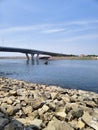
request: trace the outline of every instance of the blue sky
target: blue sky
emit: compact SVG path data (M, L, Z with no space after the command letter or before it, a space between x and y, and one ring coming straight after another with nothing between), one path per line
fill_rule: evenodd
M97 54L98 56L98 0L0 0L0 46L15 47L35 49L47 51L57 52L61 53L72 54Z

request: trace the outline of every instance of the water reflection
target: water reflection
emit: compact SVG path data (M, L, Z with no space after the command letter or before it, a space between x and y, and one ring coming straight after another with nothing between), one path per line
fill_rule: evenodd
M36 59L36 65L39 65L39 59Z
M33 65L39 65L39 59L35 59L31 60L26 60L26 64L29 65L31 63Z
M29 65L29 60L26 60L26 64Z

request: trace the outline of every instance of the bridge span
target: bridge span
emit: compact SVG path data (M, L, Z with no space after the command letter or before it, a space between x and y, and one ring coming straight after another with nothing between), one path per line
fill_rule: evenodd
M30 59L28 54L32 55L31 56L32 61L34 59L34 55L37 54L37 59L41 53L41 55L57 56L68 56L68 55L60 53L56 53L52 52L43 51L32 49L16 48L14 47L0 47L0 52L11 52L22 53L26 55L28 61Z

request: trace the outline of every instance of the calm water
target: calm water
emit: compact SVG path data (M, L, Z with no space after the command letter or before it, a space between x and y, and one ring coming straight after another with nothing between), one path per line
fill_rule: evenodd
M14 78L22 80L30 81L30 82L46 84L51 85L56 85L67 88L71 88L87 90L98 92L98 60L63 60L49 61L49 65L45 65L43 60L39 61L39 65L37 65L37 62L34 66L32 63L27 64L26 62L27 61L22 59L18 60L10 60L4 59L6 60L0 60L0 77L7 77Z

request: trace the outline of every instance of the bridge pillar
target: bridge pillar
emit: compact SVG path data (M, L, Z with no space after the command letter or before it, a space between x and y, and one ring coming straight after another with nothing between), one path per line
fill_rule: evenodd
M31 57L31 61L32 65L36 64L34 62L34 54L32 52Z
M36 58L39 59L39 55L38 53Z
M34 60L34 54L31 54L31 60Z
M29 60L29 56L27 52L26 55L28 62Z
M39 65L39 54L37 54L36 59L36 64Z

